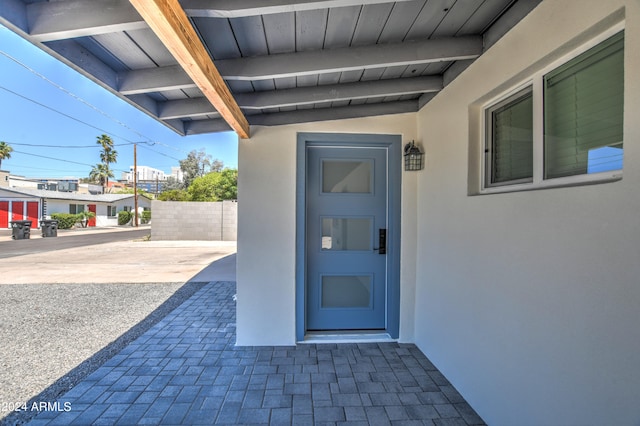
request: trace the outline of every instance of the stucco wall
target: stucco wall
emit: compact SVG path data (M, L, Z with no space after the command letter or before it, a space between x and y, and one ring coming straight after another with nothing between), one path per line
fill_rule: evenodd
M418 345L485 420L492 425L640 424L640 195L640 80L640 3L636 0L545 0L523 21L418 113L418 133L425 142L428 165L418 178L418 243L415 339ZM469 121L475 102L496 89L506 89L505 81L514 84L529 72L545 65L563 51L582 43L616 20L622 13L626 14L625 77L624 177L621 182L505 194L468 196L469 143L478 130Z
M213 202L182 202L154 201L152 203L151 239L156 240L196 240L219 241L235 241L237 237L237 203L233 201Z
M416 136L415 114L397 115L273 127L252 127L252 138L239 142L239 170L238 190L239 198L237 272L237 344L242 345L290 345L295 343L295 284L296 200L296 144L298 132L361 133L400 134L403 141L415 140L421 143ZM401 296L400 340L413 341L413 314L415 258L415 173L403 173Z
M134 204L134 199L126 199L110 203L104 203L84 201L58 200L46 200L46 214L48 218L53 213L69 213L69 204L80 204L85 206L85 210L88 210L88 204L96 204L96 227L114 226L118 226L117 216L113 217L108 217L108 206L115 206L117 212L124 210L125 205L133 210ZM151 201L143 197L139 197L138 202L139 207L150 208Z

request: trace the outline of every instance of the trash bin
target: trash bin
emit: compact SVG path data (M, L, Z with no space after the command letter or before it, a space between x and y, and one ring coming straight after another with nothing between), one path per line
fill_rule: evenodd
M57 237L58 221L56 220L41 220L40 223L42 233L42 237Z
M30 232L32 221L24 220L14 221L10 222L12 229L12 237L14 240L23 239L30 239Z

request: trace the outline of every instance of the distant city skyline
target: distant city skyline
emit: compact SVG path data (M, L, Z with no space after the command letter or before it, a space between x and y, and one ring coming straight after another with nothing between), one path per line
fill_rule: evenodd
M221 160L228 167L237 168L237 135L231 132L182 137L19 36L0 24L0 139L13 147L11 158L2 161L2 169L21 176L39 178L83 178L88 176L92 166L99 162L100 146L96 144L96 138L104 133L113 138L119 159L112 167L116 180L133 165L133 143L137 144L137 164L163 170L168 175L190 151L204 149L212 158Z

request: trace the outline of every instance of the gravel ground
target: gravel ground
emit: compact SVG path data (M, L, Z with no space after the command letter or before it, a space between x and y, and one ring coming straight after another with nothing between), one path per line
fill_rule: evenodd
M52 401L96 369L127 344L146 331L199 289L205 283L152 283L148 284L69 284L3 285L0 308L0 424L19 424L29 419L29 412L10 412L13 405L36 401Z

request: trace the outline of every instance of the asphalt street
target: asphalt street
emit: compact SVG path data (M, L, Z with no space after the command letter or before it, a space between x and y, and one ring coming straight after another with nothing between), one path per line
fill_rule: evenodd
M36 238L17 240L0 241L0 259L67 249L72 248L78 248L92 245L96 245L142 238L150 234L150 228L145 228L123 232L122 231L91 233L82 233L82 231L62 237ZM31 231L39 234L41 230L35 229Z

